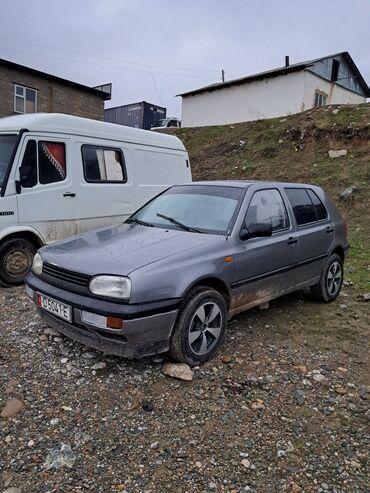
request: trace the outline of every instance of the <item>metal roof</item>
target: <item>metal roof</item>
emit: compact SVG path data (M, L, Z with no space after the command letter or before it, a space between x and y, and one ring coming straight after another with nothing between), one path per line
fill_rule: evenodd
M24 72L29 74L47 79L56 82L73 87L82 91L88 92L95 95L103 100L107 100L111 99L111 94L107 92L102 91L92 87L86 86L82 84L50 74L25 66L21 65L5 59L0 59L0 69L2 65L3 66Z
M342 52L322 57L315 59L277 68L243 77L224 82L211 84L194 90L179 94L177 96L185 97L207 92L218 90L255 81L287 74L304 70L319 61L340 55L344 57L346 61L356 76L360 84L369 98L370 96L370 89L369 87L363 78L360 72L352 58L348 52Z
M124 142L146 145L160 147L182 151L186 150L180 139L172 135L124 126L91 119L56 113L31 113L0 118L0 133L18 132L22 129L26 129L31 132L46 132L49 134L55 133L75 135L105 139L113 141Z

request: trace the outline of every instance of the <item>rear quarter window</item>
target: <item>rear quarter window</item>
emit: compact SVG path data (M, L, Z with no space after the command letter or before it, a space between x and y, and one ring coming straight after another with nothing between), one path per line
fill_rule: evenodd
M323 203L322 202L313 190L309 189L307 189L308 193L313 204L316 212L317 218L318 221L327 219L328 215L327 211Z

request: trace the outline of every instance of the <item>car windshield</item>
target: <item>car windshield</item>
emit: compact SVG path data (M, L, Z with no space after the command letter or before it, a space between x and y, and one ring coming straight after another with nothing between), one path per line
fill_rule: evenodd
M243 193L243 188L209 185L184 185L182 186L174 186L155 198L129 218L127 222L140 222L150 226L216 234L227 234L230 227Z
M158 121L152 126L155 127L166 127L169 121L169 119L162 119Z
M3 182L7 172L9 163L11 157L16 144L17 139L17 135L0 135L0 190L3 185Z

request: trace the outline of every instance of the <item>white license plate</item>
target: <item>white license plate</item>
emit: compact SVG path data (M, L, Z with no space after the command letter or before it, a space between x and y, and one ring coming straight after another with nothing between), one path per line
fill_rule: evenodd
M37 294L37 305L43 309L62 319L69 321L67 322L72 322L72 308L65 304L41 294Z

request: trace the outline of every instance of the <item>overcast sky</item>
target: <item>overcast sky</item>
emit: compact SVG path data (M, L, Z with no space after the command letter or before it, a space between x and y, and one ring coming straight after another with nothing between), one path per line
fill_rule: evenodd
M0 0L0 57L91 86L113 82L113 97L105 106L110 107L144 100L167 107L169 116L181 116L181 98L174 98L176 94L221 80L221 68L225 70L227 80L284 65L284 55L290 55L291 64L342 51L349 51L368 84L370 80L370 0L104 0Z

